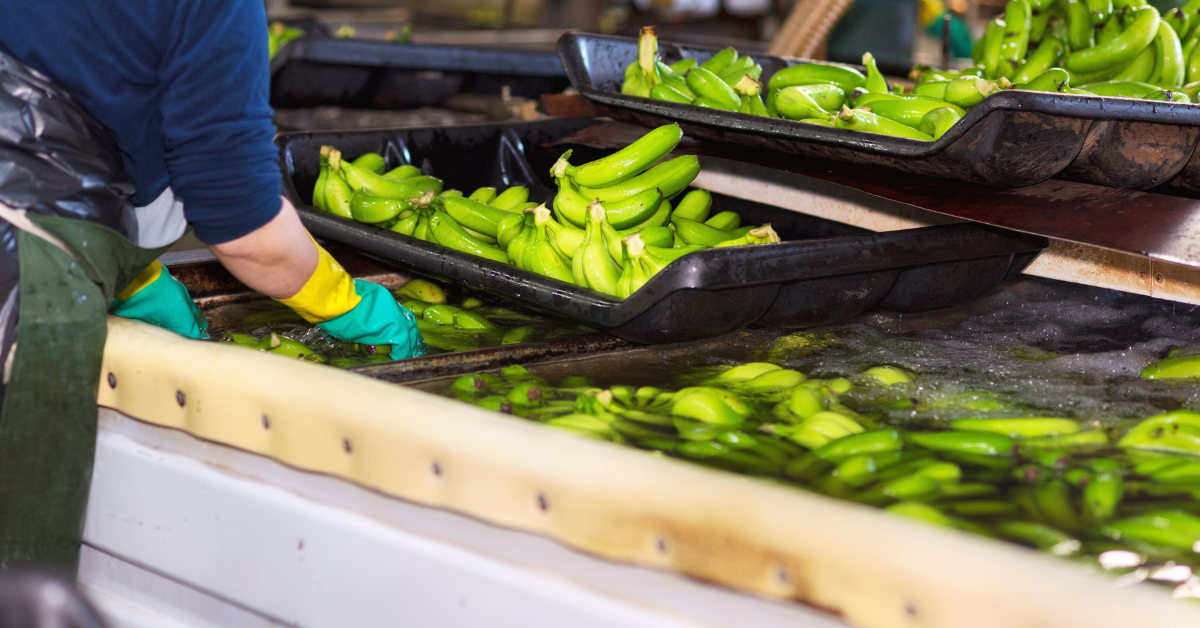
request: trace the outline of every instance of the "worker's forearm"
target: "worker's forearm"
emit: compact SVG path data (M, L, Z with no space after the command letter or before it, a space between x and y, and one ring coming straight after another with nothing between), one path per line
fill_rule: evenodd
M317 249L304 229L292 204L283 198L281 210L275 218L260 228L242 237L209 247L221 262L232 274L249 287L272 298L283 299L291 297L298 293L313 273L318 263Z

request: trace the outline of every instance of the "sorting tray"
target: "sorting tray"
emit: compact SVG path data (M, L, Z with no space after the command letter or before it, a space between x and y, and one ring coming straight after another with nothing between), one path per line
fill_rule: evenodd
M625 301L499 263L313 209L310 193L318 174L320 145L336 146L349 158L371 151L386 155L389 167L409 162L445 179L446 187L469 191L479 186L528 185L533 200L548 200L551 196L549 169L563 148L545 146L595 123L588 120L549 120L540 122L351 132L299 132L279 135L284 192L297 207L305 224L316 236L350 246L380 260L565 317L633 341L649 343L673 342L717 336L756 321L762 324L795 327L819 325L854 316L877 305L908 311L940 308L969 301L989 290L1046 245L1046 239L967 223L874 234L824 219L715 194L713 211L738 211L746 224L770 223L785 241L781 244L701 250L677 260ZM581 161L601 155L596 150L579 147L575 153Z
M461 91L486 95L499 95L506 85L512 95L534 98L542 94L562 92L569 84L557 56L553 53L437 45L402 44L375 40L324 38L299 39L282 48L272 61L271 105L278 108L297 108L323 105L383 109L402 109L436 104Z
M929 142L806 124L794 121L715 110L620 94L624 70L637 56L637 39L567 32L558 41L558 51L572 84L606 116L651 127L674 121L679 123L687 134L698 138L855 163L881 165L909 172L1000 187L1022 187L1057 176L1110 187L1145 189L1172 181L1173 185L1200 191L1200 159L1188 164L1200 140L1200 105L1014 90L1003 91L986 98L940 139ZM659 53L668 63L689 56L703 62L719 49L699 46L683 46L660 41ZM765 85L775 71L791 65L818 62L754 54L764 68L762 80Z

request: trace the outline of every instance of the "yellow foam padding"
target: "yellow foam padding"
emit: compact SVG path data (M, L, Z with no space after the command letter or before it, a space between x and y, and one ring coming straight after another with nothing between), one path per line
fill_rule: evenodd
M158 279L163 270L162 265L157 259L148 266L123 290L118 294L118 298L124 302L153 282Z
M352 277L324 248L314 242L319 256L317 267L306 283L296 295L279 301L292 309L309 323L317 323L335 318L351 310L361 301L361 297L356 293Z
M221 343L194 341L138 322L110 317L98 396L99 404L145 422L183 430L197 437L269 457L298 469L335 476L397 498L463 513L491 523L540 534L600 557L658 568L770 598L799 602L843 616L849 624L864 628L1111 628L1200 625L1200 609L1158 587L1111 588L1111 579L1086 573L1080 565L1003 542L899 518L878 509L585 438L453 400L329 367Z

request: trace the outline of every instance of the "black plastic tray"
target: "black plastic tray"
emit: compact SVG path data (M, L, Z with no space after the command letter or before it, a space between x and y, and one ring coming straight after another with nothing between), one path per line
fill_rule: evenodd
M400 109L436 104L460 91L488 95L499 95L506 85L512 95L535 98L545 93L559 93L570 84L555 53L453 46L404 44L362 39L316 38L300 39L285 46L272 61L271 105L278 108L295 108L327 105L363 108Z
M1008 90L989 96L940 139L928 142L805 124L793 121L721 111L619 94L624 68L637 57L637 39L566 32L558 41L559 56L573 85L605 115L651 127L672 121L680 123L686 134L699 138L850 162L888 166L904 171L1000 187L1022 187L1060 175L1071 179L1110 187L1145 189L1166 183L1184 170L1200 140L1200 105ZM660 42L660 54L669 62L688 56L704 61L719 49ZM790 65L821 62L754 55L764 68L762 79L765 83L775 71ZM1200 162L1181 174L1176 185L1200 190Z
M445 179L447 187L468 191L478 186L527 185L535 201L551 198L549 169L563 149L546 145L595 123L589 120L551 120L539 122L352 132L299 132L279 135L285 194L296 204L307 227L317 236L348 245L381 260L576 320L630 340L655 344L716 336L752 323L797 327L823 324L851 317L879 304L908 312L966 303L991 289L1011 271L1022 267L1048 242L1043 238L966 223L876 234L793 211L714 194L714 211L739 211L747 225L770 222L786 242L775 245L702 250L676 261L628 299L621 300L509 266L311 209L311 189L317 177L320 145L335 145L349 157L374 150L388 157L389 166L410 162ZM575 154L583 161L600 155L594 150L579 147Z

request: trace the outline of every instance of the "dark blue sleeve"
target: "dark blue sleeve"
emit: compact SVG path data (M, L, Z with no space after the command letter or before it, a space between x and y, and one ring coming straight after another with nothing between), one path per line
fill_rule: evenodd
M269 97L269 70L266 15L262 0L196 0L176 3L164 41L161 74L163 130L167 167L175 195L183 200L186 216L199 240L216 245L248 234L275 218L281 207L281 184Z

